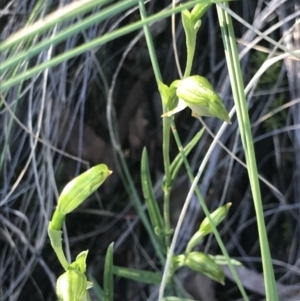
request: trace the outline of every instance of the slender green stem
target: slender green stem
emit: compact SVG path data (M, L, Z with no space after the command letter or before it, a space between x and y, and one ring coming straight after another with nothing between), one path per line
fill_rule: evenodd
M54 250L56 254L59 261L63 267L66 272L69 266L69 264L65 256L64 252L62 248L62 246L58 247L55 247Z
M185 31L186 39L187 57L185 70L183 78L190 76L192 68L194 57L196 42L197 33L198 29L195 29L193 20L189 18L187 18L183 10L182 15L182 21ZM201 22L200 19L199 22Z
M187 56L186 67L184 75L184 78L189 76L191 74L193 59L194 59L195 45L195 39L194 42L189 43L187 46Z
M170 217L170 194L171 190L170 183L171 185L170 163L169 151L170 137L170 127L169 118L163 118L163 155L164 161L165 177L165 181L163 185L164 193L164 199L163 212L165 224L165 239L166 247L168 248L170 244L170 232L171 228ZM166 112L166 109L163 111Z
M271 256L268 241L264 218L261 195L259 184L258 175L250 123L246 99L244 91L244 87L235 37L232 22L230 15L219 6L217 8L224 46L229 73L231 81L233 94L236 107L238 122L247 165L251 189L255 208L258 227L259 239L261 249L264 278L266 293L266 299L269 301L278 301L278 295L276 287L274 272L271 260ZM227 7L226 3L223 4Z
M163 118L163 152L165 175L165 181L163 185L164 193L164 200L163 211L165 226L165 241L167 249L170 243L170 238L169 234L171 229L170 220L170 185L171 181L170 166L169 148L170 140L170 123L169 118ZM162 79L161 73L159 67L157 59L154 45L148 23L143 26L143 27L147 44L152 65L157 83L158 84ZM141 20L143 21L147 20L147 16L145 7L144 2L140 0L139 5ZM167 112L168 108L163 104L163 113Z

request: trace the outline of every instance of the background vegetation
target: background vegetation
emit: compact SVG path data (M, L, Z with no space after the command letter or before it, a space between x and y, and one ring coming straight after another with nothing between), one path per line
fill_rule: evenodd
M47 226L60 192L65 184L90 166L105 162L114 172L102 188L68 218L65 233L67 255L73 258L82 249L89 249L88 273L102 286L104 259L108 245L114 240L114 264L157 272L162 268L147 234L134 207L135 201L143 202L140 178L141 149L146 145L155 194L161 205L163 194L161 187L163 175L161 120L161 100L157 88L141 24L137 25L134 31L124 30L141 19L136 1L97 1L84 1L90 9L75 11L83 1L59 1L17 0L0 2L1 40L0 91L1 95L0 212L0 300L56 300L54 291L56 278L62 271L50 247L47 235ZM266 225L280 300L299 300L299 268L300 144L300 67L299 58L300 40L299 7L292 0L244 1L231 2L233 16L248 104L259 172ZM242 262L243 266L236 269L250 300L264 300L262 269L255 214L247 172L239 161L245 161L236 118L232 117L232 126L225 131L210 157L199 187L211 211L228 202L233 202L228 218L218 228L230 256ZM214 5L204 17L199 31L192 74L206 76L221 96L229 111L234 105L216 9ZM150 27L164 83L169 84L178 77L175 56L182 67L186 63L185 39L180 18L176 15L173 36L171 19L167 15L155 20ZM242 299L226 265L223 265L227 283L223 286L186 269L178 273L178 287L193 299L209 301ZM201 122L191 117L188 109L175 118L179 135L184 145L204 126L206 131L189 158L193 171L197 170L221 122L214 118L204 118ZM157 300L157 287L115 277L115 300ZM195 195L191 200L174 253L181 253L205 216ZM181 170L171 197L171 223L174 228L190 185L186 172ZM146 4L148 16L155 16L162 11L171 11L171 1L152 1ZM22 32L15 36L18 42L5 47L14 34L39 20L44 20L27 39ZM221 253L212 235L198 249L212 254ZM171 158L178 152L175 142L171 141ZM33 48L41 42L45 43L43 48ZM114 4L115 8L106 14L106 10ZM50 40L60 37L54 44Z

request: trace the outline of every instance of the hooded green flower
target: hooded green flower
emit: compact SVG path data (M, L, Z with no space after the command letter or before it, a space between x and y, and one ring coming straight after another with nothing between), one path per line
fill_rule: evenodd
M203 274L208 277L222 284L224 284L224 280L225 278L224 273L220 266L214 262L215 261L208 256L208 255L201 252L192 252L186 255L185 264L188 267L192 270Z
M201 116L216 117L228 123L231 123L228 113L220 97L214 90L212 86L206 78L197 75L193 76L187 77L181 80L176 81L171 85L176 86L176 94L179 100L176 108L164 114L163 117L167 116L169 117L182 110L186 108L186 107L190 107L192 111L192 116L197 117Z
M59 299L59 300L64 301L81 301L85 295L86 294L87 284L87 280L84 274L74 269L69 269L63 274L58 278L56 286L56 292Z

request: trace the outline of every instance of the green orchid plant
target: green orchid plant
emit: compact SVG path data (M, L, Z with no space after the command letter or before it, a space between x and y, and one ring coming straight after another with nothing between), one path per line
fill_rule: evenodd
M85 275L86 271L86 259L88 254L88 250L80 252L71 264L67 260L62 247L62 232L61 230L67 214L71 213L73 211L85 201L91 194L95 192L111 173L112 173L105 164L99 164L78 176L66 185L60 195L57 206L48 227L48 233L52 247L65 272L58 278L56 286L56 292L60 301L89 301L90 299L87 290L92 287L92 283L88 281Z

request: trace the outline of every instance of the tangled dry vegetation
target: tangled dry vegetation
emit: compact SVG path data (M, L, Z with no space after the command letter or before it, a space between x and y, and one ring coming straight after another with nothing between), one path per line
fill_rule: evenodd
M49 246L47 235L48 222L62 187L77 174L98 163L106 163L114 172L106 184L69 218L66 249L76 250L89 249L89 272L101 285L105 250L110 242L115 241L115 264L151 270L159 269L152 247L132 205L132 199L119 158L120 154L125 157L137 190L141 196L140 173L141 148L147 147L157 198L162 198L161 184L162 176L161 105L142 31L131 33L46 70L1 95L0 122L2 130L0 134L0 301L31 300L55 300L54 287L60 269ZM281 299L286 301L299 300L300 266L300 66L299 59L282 57L282 50L259 35L255 30L265 34L272 40L291 50L300 50L300 7L292 0L233 1L230 8L251 27L247 28L240 19L235 22L245 86L252 80L257 82L248 92L248 101L260 177L269 183L261 182L265 216L276 278ZM220 229L230 255L244 264L238 269L239 275L252 300L264 300L264 294L260 255L255 216L246 169L237 160L244 160L236 119L222 137L219 145L214 150L201 181L200 188L211 210L226 202L232 202L231 213ZM215 9L210 9L203 21L197 45L194 73L206 76L223 98L227 108L231 108L233 103ZM133 9L86 29L24 63L24 68L37 65L74 47L139 18L138 10ZM224 265L227 284L223 287L197 274L183 270L178 276L186 291L196 300L241 300L228 270ZM169 83L177 76L172 39L170 18L151 25L164 80ZM33 0L1 1L0 7L1 37L2 41L25 26L37 1ZM155 288L116 278L116 300L156 300L157 292ZM192 200L175 252L183 251L187 241L204 216L196 197ZM207 130L189 159L194 170L198 168L211 140L221 123L212 118L205 118L203 122ZM186 174L181 172L171 199L173 226L177 219L190 184ZM189 112L185 112L175 119L182 142L187 142L202 126L199 121L191 118ZM36 16L41 18L71 2L66 0L49 0ZM179 17L176 21L176 39L179 61L185 62L184 39ZM170 1L153 1L147 5L149 15L170 5ZM212 254L221 253L212 236L200 248ZM69 25L66 21L35 39L46 39ZM71 22L80 22L83 16L76 16ZM274 64L264 65L271 61L271 57L279 59ZM7 54L2 53L1 62L5 61ZM261 67L265 68L263 73L257 73ZM177 152L174 144L172 154ZM0 74L2 81L6 75Z

